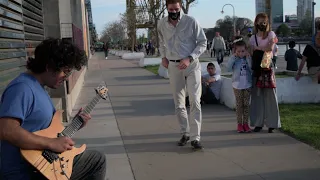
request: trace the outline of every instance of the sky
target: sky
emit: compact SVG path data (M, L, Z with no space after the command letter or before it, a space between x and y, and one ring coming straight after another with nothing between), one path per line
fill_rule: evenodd
M235 15L239 17L245 17L254 20L255 14L255 0L198 0L198 3L191 7L188 14L196 18L200 24L204 28L213 28L217 20L223 18L227 15L233 16L233 10L231 6L225 6L224 10L224 14L221 14L221 11L224 4L232 4L235 8ZM113 21L120 19L119 14L125 12L126 6L126 0L91 0L92 11L93 15L93 20L96 26L99 35L105 26L105 25ZM284 6L284 16L291 14L296 14L297 0L283 0ZM320 16L320 0L315 0L316 4L315 9L316 15L315 13L316 18ZM140 32L144 32L141 29ZM139 35L139 29L138 32Z

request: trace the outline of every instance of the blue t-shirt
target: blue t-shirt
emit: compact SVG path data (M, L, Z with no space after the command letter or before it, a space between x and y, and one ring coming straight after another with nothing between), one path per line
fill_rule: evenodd
M8 85L3 94L1 98L0 105L0 118L7 117L11 117L16 118L21 120L21 127L30 132L33 132L45 129L50 125L55 109L50 97L44 88L34 77L26 73L22 73ZM1 171L0 175L0 179L21 180L29 180L28 173L28 164L22 157L20 153L20 149L12 145L6 141L0 141L0 145L1 149L0 154Z

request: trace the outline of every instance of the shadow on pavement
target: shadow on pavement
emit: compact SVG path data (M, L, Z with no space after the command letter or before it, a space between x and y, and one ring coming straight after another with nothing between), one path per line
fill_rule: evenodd
M266 180L264 179L271 180L317 180L320 178L309 178L312 177L319 177L320 173L320 168L318 169L303 169L283 171L270 172L266 173L262 173L255 175L250 175L231 177L222 177L217 178L215 177L209 178L189 179L185 179L188 180Z
M130 81L149 80L159 79L163 80L163 78L159 76L153 74L151 75L136 76L126 77L116 77L114 78L118 81ZM170 83L165 83L168 84Z
M165 135L156 137L158 135L151 136L149 141L146 140L148 135L144 136L140 136L124 137L125 148L128 153L136 153L159 152L174 152L179 154L185 152L191 152L190 143L184 147L180 147L176 145L178 135L171 134L171 135ZM293 144L300 143L296 141L288 141L288 138L284 136L282 137L273 137L271 136L267 137L263 137L242 139L236 138L237 139L220 140L216 140L212 141L208 140L205 136L209 136L213 135L218 132L207 133L209 134L202 133L202 142L205 148L205 150L226 148L235 147L246 147L250 146L255 147L266 147L282 145ZM78 144L87 144L89 149L93 149L98 150L106 154L118 154L123 153L118 151L118 149L122 148L122 145L107 145L112 141L108 138L94 138L78 139L78 138L74 140ZM172 140L168 141L166 140L165 142L157 140L157 138L168 138L170 136ZM236 134L230 131L218 134L220 135ZM113 141L121 140L117 138L114 138ZM146 141L144 143L134 143L137 141L141 142Z

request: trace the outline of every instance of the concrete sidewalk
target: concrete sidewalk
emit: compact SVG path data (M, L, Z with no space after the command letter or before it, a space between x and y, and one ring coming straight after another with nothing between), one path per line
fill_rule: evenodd
M281 133L268 134L265 129L262 133L242 134L236 133L236 123L235 112L230 110L223 106L203 105L203 114L202 142L205 148L204 152L193 152L189 144L185 147L176 147L176 141L180 138L179 131L179 126L174 115L174 107L168 81L157 76L139 67L136 64L110 56L108 60L104 59L102 53L96 53L90 64L85 84L78 100L76 110L89 102L94 95L93 88L97 86L101 81L105 81L109 90L110 100L99 103L92 114L92 121L82 130L77 134L75 139L78 144L86 143L89 149L96 149L105 153L108 159L108 175L110 180L219 180L239 180L243 179L250 180L268 179L273 180L318 180L320 176L320 153L312 148L296 140Z

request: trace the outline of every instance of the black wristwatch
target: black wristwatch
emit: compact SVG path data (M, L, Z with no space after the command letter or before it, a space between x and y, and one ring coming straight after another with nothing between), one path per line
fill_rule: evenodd
M193 62L194 60L192 56L188 56L188 57L190 60L190 62Z

